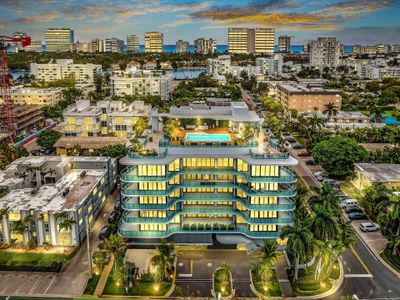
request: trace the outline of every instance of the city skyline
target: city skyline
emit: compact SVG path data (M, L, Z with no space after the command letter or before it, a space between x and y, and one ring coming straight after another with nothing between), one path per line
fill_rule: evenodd
M187 40L192 44L195 37L216 38L218 45L227 44L227 27L274 27L278 35L294 36L293 44L301 44L318 36L335 36L340 41L347 44L355 44L400 43L399 30L397 16L400 11L400 0L376 0L372 1L362 0L338 1L329 0L325 1L283 0L251 1L189 1L166 0L138 1L102 1L98 3L92 0L63 2L56 0L23 1L19 0L0 0L1 11L0 34L10 35L14 31L27 32L32 38L44 40L44 29L51 27L70 27L75 31L75 41L88 41L94 38L118 37L125 40L128 35L134 34L139 36L140 44L144 44L144 31L160 31L164 33L164 44L174 44L178 39Z

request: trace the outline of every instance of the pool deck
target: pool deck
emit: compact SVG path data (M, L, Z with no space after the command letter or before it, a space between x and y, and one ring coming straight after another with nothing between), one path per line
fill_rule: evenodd
M189 133L193 133L197 134L201 133L210 134L229 134L232 141L235 136L235 133L231 132L230 132L225 128L215 128L203 130L186 130L188 129L180 130L179 128L175 128L175 129L173 133L173 137L182 139L186 139L186 134Z

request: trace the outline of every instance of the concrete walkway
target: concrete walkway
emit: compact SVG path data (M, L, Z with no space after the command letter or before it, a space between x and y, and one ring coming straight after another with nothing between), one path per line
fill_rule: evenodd
M278 258L275 265L278 281L279 281L282 292L282 296L287 297L292 297L294 296L289 280L286 270L288 267L287 262L284 256L282 255L278 257Z
M103 268L101 275L95 290L94 292L94 296L98 296L98 297L102 295L104 289L108 279L110 273L113 267L114 263L114 255L112 255L110 260L108 264Z

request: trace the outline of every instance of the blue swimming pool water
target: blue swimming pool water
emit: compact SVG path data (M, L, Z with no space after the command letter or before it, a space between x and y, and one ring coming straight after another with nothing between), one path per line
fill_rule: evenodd
M202 141L221 142L229 142L231 139L229 134L216 134L198 133L187 133L186 136L186 140L189 141Z

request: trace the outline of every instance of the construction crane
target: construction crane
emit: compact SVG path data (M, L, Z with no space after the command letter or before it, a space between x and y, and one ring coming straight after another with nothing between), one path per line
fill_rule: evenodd
M3 104L1 110L3 123L3 127L6 129L8 134L14 139L16 133L16 129L14 124L13 109L13 105L11 97L10 89L9 70L7 53L7 49L12 46L17 45L21 45L23 48L31 44L31 40L30 37L22 36L17 36L13 37L0 35L0 96L3 100Z

